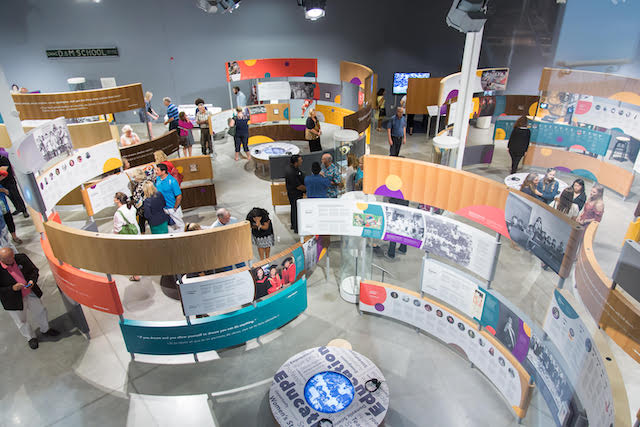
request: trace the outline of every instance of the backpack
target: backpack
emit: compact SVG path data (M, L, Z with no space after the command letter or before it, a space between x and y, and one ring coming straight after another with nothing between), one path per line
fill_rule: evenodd
M119 211L120 214L125 222L125 224L121 229L118 234L138 235L138 231L137 226L129 222L122 212L123 211Z

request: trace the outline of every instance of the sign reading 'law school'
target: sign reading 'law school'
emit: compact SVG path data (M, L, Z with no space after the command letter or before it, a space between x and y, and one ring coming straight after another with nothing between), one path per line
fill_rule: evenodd
M47 58L67 58L90 57L113 56L119 56L118 47L112 47L110 48L97 48L75 49L60 49L46 50Z

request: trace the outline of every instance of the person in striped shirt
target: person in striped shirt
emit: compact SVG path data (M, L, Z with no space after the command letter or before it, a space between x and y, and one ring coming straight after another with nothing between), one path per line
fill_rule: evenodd
M169 124L169 131L173 130L177 130L178 128L179 115L178 108L172 102L170 97L163 98L164 104L167 108L167 119L164 124Z

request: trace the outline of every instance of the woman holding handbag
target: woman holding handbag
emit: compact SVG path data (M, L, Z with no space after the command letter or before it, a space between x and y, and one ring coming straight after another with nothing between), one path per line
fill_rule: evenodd
M140 230L136 220L136 210L133 206L133 201L125 194L121 192L116 192L114 198L114 202L117 207L113 220L113 233L127 235L136 235L140 234ZM129 280L134 281L140 281L140 276L134 276L130 276Z
M183 147L183 151L184 157L187 157L187 152L189 157L192 156L193 137L191 130L194 126L191 122L187 117L185 111L179 113L178 130L179 128L179 139L180 143Z
M309 111L309 116L306 121L305 138L308 142L310 151L313 152L322 151L322 148L320 138L322 134L320 127L320 123L316 116L316 111L312 107Z

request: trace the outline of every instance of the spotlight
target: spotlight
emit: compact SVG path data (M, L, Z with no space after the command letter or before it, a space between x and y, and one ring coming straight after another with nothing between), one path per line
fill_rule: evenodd
M308 20L315 21L325 16L326 4L326 0L299 0L299 5L303 6L305 10L305 18Z

